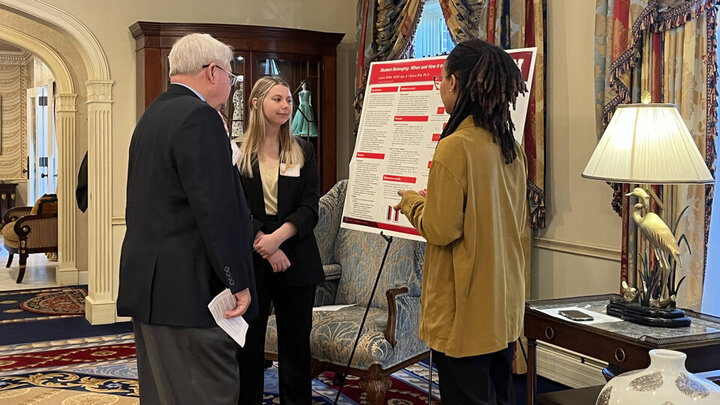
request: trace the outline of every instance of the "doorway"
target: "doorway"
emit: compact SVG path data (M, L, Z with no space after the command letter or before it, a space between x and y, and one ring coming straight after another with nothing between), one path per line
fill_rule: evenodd
M0 0L0 39L34 54L51 69L55 82L55 113L58 153L58 172L57 193L60 198L58 209L58 238L59 260L55 274L58 285L88 284L88 295L86 299L86 318L93 324L115 322L115 293L117 275L113 260L119 238L124 228L124 218L113 219L113 157L112 153L113 135L113 83L107 57L97 38L82 21L58 7L43 1ZM88 148L90 205L85 218L77 215L77 208L73 201L76 185L76 175L82 155ZM78 226L87 230L87 237L78 237ZM23 106L26 93L22 90ZM26 148L27 143L23 142L21 147ZM20 161L21 170L25 161Z
M57 141L56 139L53 88L54 81L50 80L39 87L34 87L27 89L27 148L28 152L27 161L27 171L28 175L27 196L28 205L32 204L40 197L45 194L56 194L58 171Z

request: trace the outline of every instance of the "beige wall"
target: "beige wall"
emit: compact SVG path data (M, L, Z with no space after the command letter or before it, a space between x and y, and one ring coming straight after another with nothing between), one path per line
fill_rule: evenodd
M547 228L537 232L533 254L533 280L532 295L536 298L560 297L598 293L618 292L619 286L619 251L621 234L620 219L609 207L613 192L604 182L584 179L580 175L596 144L594 106L594 28L595 6L593 1L561 0L547 0L547 97L546 158Z

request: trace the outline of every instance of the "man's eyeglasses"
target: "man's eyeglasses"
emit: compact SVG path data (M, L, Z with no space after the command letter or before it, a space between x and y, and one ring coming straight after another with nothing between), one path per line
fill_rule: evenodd
M224 69L218 65L214 65L213 67L221 70L227 74L229 78L231 87L236 85L240 80L240 76L234 74ZM203 69L208 67L211 64L207 64L202 66Z
M439 76L434 76L433 78L433 82L436 90L438 90L440 89L440 85L443 80L443 76L441 75Z

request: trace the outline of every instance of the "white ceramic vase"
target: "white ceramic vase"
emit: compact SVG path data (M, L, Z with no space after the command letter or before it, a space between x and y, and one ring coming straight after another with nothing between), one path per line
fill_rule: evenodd
M677 351L657 349L649 352L651 363L647 369L630 371L613 378L604 386L595 405L680 405L686 404L701 405L720 404L720 386L689 373L685 367L686 354Z

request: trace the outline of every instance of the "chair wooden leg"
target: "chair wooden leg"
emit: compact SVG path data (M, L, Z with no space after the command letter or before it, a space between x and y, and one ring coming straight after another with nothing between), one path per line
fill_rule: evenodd
M371 379L366 382L361 380L360 383L360 388L366 391L370 405L385 405L385 398L388 390L391 384L389 378L386 376L382 376L376 379Z
M333 385L338 387L345 384L346 377L344 374L336 372L333 379Z
M16 283L20 284L22 281L25 274L26 268L27 254L21 254L23 253L20 254L19 263L20 267Z
M311 373L313 378L316 377L325 370L325 365L313 358L311 358Z
M6 263L6 268L9 268L11 265L13 260L14 254L14 252L13 251L9 251L7 265Z

